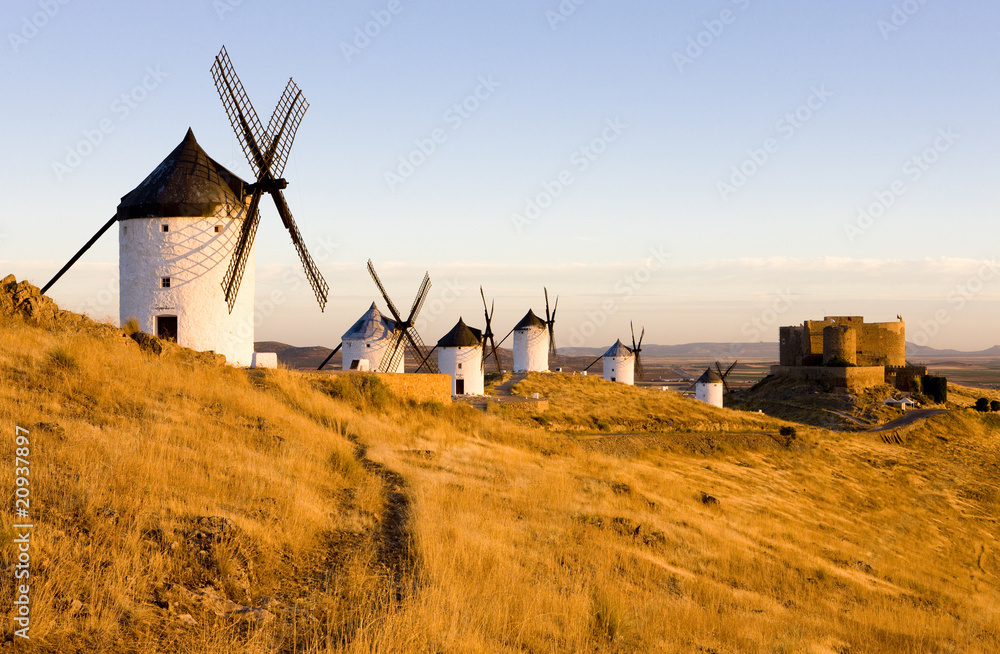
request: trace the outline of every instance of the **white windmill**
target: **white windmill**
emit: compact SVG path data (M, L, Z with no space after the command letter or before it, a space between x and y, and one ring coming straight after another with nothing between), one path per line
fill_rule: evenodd
M697 400L710 404L717 407L723 407L723 402L724 392L730 392L726 378L738 362L734 362L724 373L717 361L715 371L710 366L706 370L694 383L696 396Z
M542 320L529 309L527 313L512 331L514 337L513 344L513 372L518 373L540 371L547 371L549 367L549 355L555 356L557 354L554 337L554 326L558 301L558 296L550 313L547 289L543 289L545 294L546 308L546 319Z
M382 364L393 364L392 357L385 357L386 352L397 339L398 326L396 322L382 315L373 303L367 312L342 336L343 358L342 370L369 370L375 372L387 372L400 373L404 372L404 354L395 359L395 367L391 369L381 369Z
M481 331L467 326L460 317L458 324L437 342L436 348L438 352L438 368L442 374L452 375L452 396L484 395L484 360L483 335Z
M602 355L603 362L603 379L610 381L634 386L635 364L635 357L632 351L619 340Z
M136 318L141 330L177 341L181 346L225 354L229 364L250 365L253 359L253 321L254 238L259 220L259 202L264 193L270 194L295 247L322 310L326 302L328 286L307 251L282 193L288 183L281 177L297 127L308 106L297 86L290 79L266 129L262 126L223 48L211 68L217 89L258 181L252 185L244 182L204 153L190 128L182 141L141 184L123 197L115 215L98 232L42 289L45 293L113 224L119 223L120 259L120 319ZM244 278L248 288L239 293Z

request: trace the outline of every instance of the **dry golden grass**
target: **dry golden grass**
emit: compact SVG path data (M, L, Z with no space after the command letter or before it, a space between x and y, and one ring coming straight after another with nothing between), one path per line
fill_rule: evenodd
M786 422L758 413L719 409L675 393L608 382L595 376L582 376L542 373L529 373L525 379L512 387L513 395L529 396L535 392L549 400L549 408L533 420L551 429L579 431L718 431L722 432L743 431L776 431Z
M613 436L573 436L582 429L633 427L631 415L670 421L691 440L729 432L773 432L786 423L763 416L719 410L651 391L590 389L548 375L533 388L550 396L550 421L570 429L560 434L466 407L404 402L387 395L379 386L284 371L253 372L213 366L180 356L154 357L109 336L53 331L0 321L1 458L12 461L14 424L32 428L33 578L32 646L35 651L191 652L991 652L1000 650L1000 550L997 534L1000 417L963 411L942 415L901 430L902 445L887 445L873 435L841 434L800 427L794 447L742 445L700 452L662 446L651 433L624 454ZM208 584L239 605L267 608L276 618L263 625L214 614L189 596ZM6 511L0 518L0 556L11 565L12 519ZM213 515L229 521L224 537L204 537ZM10 574L0 581L0 610L9 611ZM12 489L13 466L0 467L0 489ZM191 627L178 617L187 612L199 623Z

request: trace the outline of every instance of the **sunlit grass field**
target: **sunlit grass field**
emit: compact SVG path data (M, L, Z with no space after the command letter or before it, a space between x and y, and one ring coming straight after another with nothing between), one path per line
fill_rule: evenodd
M395 398L372 376L331 377L293 372L235 370L176 352L154 357L113 329L45 329L0 318L0 455L13 462L15 425L31 431L31 642L16 639L8 617L3 638L13 651L92 652L1000 652L1000 553L996 483L1000 473L1000 418L961 409L900 430L902 444L889 445L873 434L844 434L796 425L758 414L716 409L675 395L573 376L530 376L521 390L547 395L550 411L542 420ZM6 510L0 517L0 611L12 616L14 517ZM13 498L14 466L0 466L0 487ZM643 432L623 450L616 432ZM780 434L795 425L794 439Z

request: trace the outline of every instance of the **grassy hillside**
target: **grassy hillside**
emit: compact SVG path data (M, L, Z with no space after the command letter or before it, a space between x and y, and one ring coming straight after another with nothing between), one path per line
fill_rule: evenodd
M459 405L421 404L394 399L372 376L343 379L285 371L238 371L176 349L156 356L108 326L27 323L14 317L0 319L0 456L13 462L15 424L31 430L32 592L31 651L50 652L652 652L991 652L1000 650L1000 546L997 542L1000 423L996 416L958 410L900 430L900 444L888 445L875 435L834 433L800 426L793 441L771 437L784 423L764 416L716 410L664 394L584 386L580 378L528 377L551 401L548 429ZM0 611L11 616L14 520L8 509L0 517ZM672 419L672 431L619 435L631 415ZM1 647L27 651L7 620ZM0 466L0 489L13 494L14 465Z

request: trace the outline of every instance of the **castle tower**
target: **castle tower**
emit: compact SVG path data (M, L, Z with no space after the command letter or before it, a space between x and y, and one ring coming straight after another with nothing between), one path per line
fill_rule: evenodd
M853 327L845 325L829 325L823 329L823 362L824 366L834 359L840 359L850 364L857 365L857 330Z
M635 356L631 350L619 340L603 355L603 379L610 381L634 386Z
M514 327L513 338L513 372L518 373L537 371L548 371L549 338L547 324L529 310L522 320Z
M222 284L244 219L247 196L244 182L213 160L200 148L190 128L183 140L141 184L122 198L117 215L119 227L120 321L136 318L142 331L170 339L187 348L224 354L231 365L248 366L252 363L254 332L254 253L251 249L239 293L231 313L226 303Z
M438 366L441 373L452 375L452 396L484 394L483 344L481 331L467 326L461 317L455 327L437 342L438 356Z
M380 366L387 349L394 341L393 336L398 330L397 322L380 314L373 301L371 306L342 337L343 349L343 370L367 370L381 372L404 373L405 353L400 354L399 361L394 370L381 370ZM401 349L404 344L398 344Z

